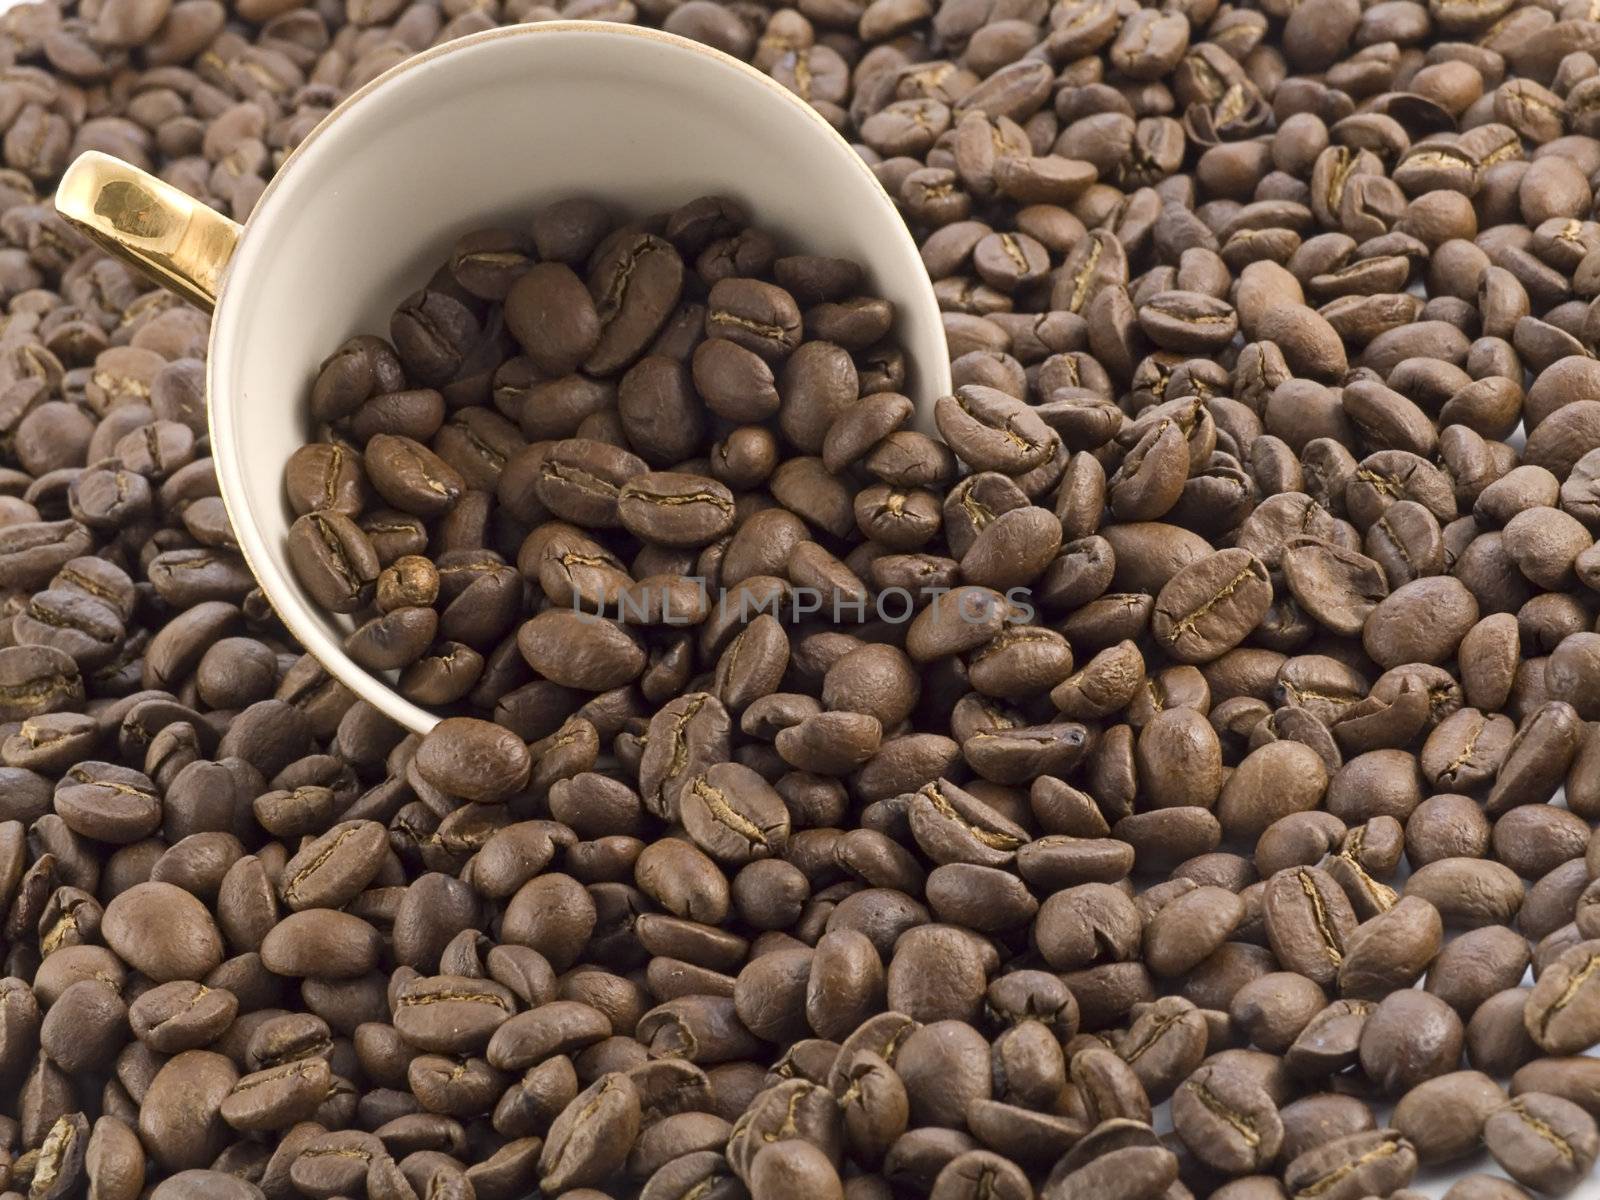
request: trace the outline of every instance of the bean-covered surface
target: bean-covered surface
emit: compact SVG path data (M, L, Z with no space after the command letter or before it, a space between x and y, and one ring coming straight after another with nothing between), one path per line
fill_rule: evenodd
M1589 1187L1600 1142L1600 813L1600 278L1600 14L1581 0L1268 0L1236 7L1207 0L803 0L795 9L702 0L345 0L89 0L17 7L0 16L0 1186L4 1200L516 1200L797 1200L1359 1200L1427 1186L1456 1200L1504 1200ZM209 462L202 396L207 319L96 251L52 214L49 190L75 152L109 150L242 220L284 157L344 94L425 47L499 24L560 16L649 23L737 54L811 103L855 144L907 216L944 311L957 390L934 410L940 441L912 432L889 312L852 271L763 234L760 216L704 199L631 225L580 199L468 238L385 330L336 330L306 401L322 435L288 465L292 560L317 602L355 622L350 652L450 719L419 740L357 701L285 636L239 557ZM862 615L794 611L811 591L846 597ZM760 609L705 610L687 575ZM600 599L635 599L628 619L595 619Z

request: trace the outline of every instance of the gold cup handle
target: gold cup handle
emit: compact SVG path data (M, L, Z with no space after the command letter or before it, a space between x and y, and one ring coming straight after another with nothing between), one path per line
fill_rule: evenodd
M87 151L74 160L62 178L54 202L59 214L111 253L154 277L157 281L209 312L214 308L222 277L234 251L243 227L167 183L119 159L97 151Z

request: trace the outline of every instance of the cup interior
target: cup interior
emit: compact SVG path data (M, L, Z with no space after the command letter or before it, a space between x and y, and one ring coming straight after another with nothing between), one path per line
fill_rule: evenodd
M543 203L575 194L598 195L626 216L654 212L711 192L736 198L792 250L855 258L866 267L872 290L894 302L910 372L907 389L929 429L933 399L951 389L940 314L915 243L873 174L815 111L762 75L705 47L659 32L585 22L556 22L487 31L418 56L360 92L307 140L270 185L252 216L223 286L213 330L208 378L213 448L221 490L246 558L287 627L324 665L363 698L412 729L425 732L437 719L352 662L339 647L349 621L320 612L294 578L284 549L290 519L281 476L287 457L311 435L305 399L319 363L348 335L385 332L395 304L425 282L460 234L485 225L523 223Z

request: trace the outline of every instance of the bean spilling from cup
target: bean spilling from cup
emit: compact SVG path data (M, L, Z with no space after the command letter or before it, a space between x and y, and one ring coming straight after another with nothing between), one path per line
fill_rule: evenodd
M1507 1200L1592 1188L1600 1131L1600 567L1600 227L1594 220L1600 25L1583 6L1352 0L1142 8L1112 0L727 4L301 6L281 0L109 0L97 6L19 6L0 20L0 889L0 1197L33 1200L517 1199L1356 1200L1369 1196ZM306 594L347 626L347 653L441 721L412 735L302 654L256 588L217 490L204 407L207 318L95 249L41 200L74 152L108 150L243 220L281 160L340 99L410 54L495 25L564 15L650 23L746 59L842 130L901 208L944 310L955 388L919 413L891 306L857 264L790 244L737 203L711 196L628 214L581 193L465 236L382 328L334 331L303 399L310 438L286 463L287 555Z

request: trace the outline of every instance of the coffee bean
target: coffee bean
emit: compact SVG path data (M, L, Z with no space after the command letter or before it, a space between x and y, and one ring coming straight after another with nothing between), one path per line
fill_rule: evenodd
M1175 1181L1178 1169L1176 1156L1170 1151L1158 1145L1130 1145L1110 1149L1099 1155L1071 1163L1064 1157L1047 1185L1052 1194L1077 1200L1096 1195L1129 1196L1158 1195Z
M223 958L223 947L212 917L203 904L187 892L169 883L147 882L136 885L116 896L106 908L101 931L107 943L121 958L157 982L204 978Z
M1301 867L1282 870L1269 881L1263 903L1267 935L1280 961L1324 986L1334 981L1345 958L1349 942L1357 926L1346 895L1327 873L1316 868Z
M383 827L374 822L355 821L335 825L283 865L280 885L283 902L294 912L304 908L340 907L356 897L382 866L382 852L386 841Z
M941 434L962 459L978 470L997 470L1012 474L1024 472L1040 465L1050 457L1059 443L1058 436L1023 404L991 388L973 385L959 390L954 396L942 399L936 407L935 414Z
M1487 801L1486 810L1491 814L1497 814L1519 804L1543 802L1552 795L1576 751L1581 732L1581 724L1574 709L1564 702L1553 701L1528 714L1508 747Z
M1413 1146L1397 1131L1390 1129L1353 1133L1303 1152L1285 1168L1284 1178L1288 1188L1295 1192L1314 1189L1319 1193L1343 1198L1371 1192L1391 1192L1409 1183L1416 1169L1417 1159Z
M1541 1190L1556 1191L1572 1186L1588 1176L1600 1147L1600 1139L1593 1118L1578 1106L1559 1097L1536 1092L1526 1092L1488 1117L1483 1130L1484 1141L1496 1161L1518 1182Z
M298 578L318 602L336 612L352 612L362 607L370 600L379 569L377 554L364 533L350 519L335 511L319 511L300 517L291 530L289 554Z
M779 1197L798 1196L812 1196L842 1198L844 1193L837 1171L822 1150L804 1141L789 1140L766 1147L756 1155L749 1169L751 1195ZM1013 1171L1018 1169L1004 1160L999 1160ZM978 1179L986 1179L980 1172Z
M170 1059L148 1079L139 1109L139 1136L158 1167L170 1172L194 1169L197 1163L213 1160L227 1140L228 1126L221 1120L220 1107L239 1077L232 1063L221 1055L205 1050L189 1050Z
M255 1185L221 1171L202 1169L192 1169L175 1173L159 1184L151 1194L163 1200L192 1200L196 1197L217 1196L229 1200L251 1200L260 1189L251 1190Z
M1360 1039L1360 1059L1364 1070L1385 1090L1402 1091L1453 1068L1459 1059L1464 1031L1459 1017L1443 1001L1427 993L1412 989L1393 993L1380 1002L1365 1022Z
M1225 830L1243 835L1260 834L1281 818L1314 808L1326 793L1328 773L1326 765L1313 749L1300 742L1286 740L1267 743L1251 751L1224 782L1217 804L1217 815Z
M677 803L686 829L698 845L714 858L737 865L781 852L790 832L790 820L781 798L756 772L739 763L716 763L686 783Z
M442 291L422 290L407 298L395 312L389 329L402 365L427 387L448 381L461 366L478 331L471 312L458 300Z
M332 1087L331 1073L327 1060L320 1058L306 1058L242 1076L221 1103L219 1112L232 1128L244 1131L281 1129L313 1115Z
M734 518L733 494L715 480L699 476L667 472L654 472L635 478L624 486L618 496L618 513L624 527L643 540L662 545L696 547L714 541L730 529Z
M1335 633L1352 636L1361 632L1368 617L1386 596L1388 589L1383 569L1370 559L1338 546L1313 539L1292 539L1285 548L1282 561L1285 579L1297 602L1318 622Z
M1413 1144L1421 1163L1447 1161L1467 1156L1477 1149L1483 1136L1486 1121L1506 1103L1505 1092L1486 1075L1477 1071L1461 1071L1442 1075L1414 1086L1397 1104L1394 1116L1395 1128Z
M1569 1053L1580 1044L1587 1045L1588 1031L1593 1020L1594 985L1589 982L1600 968L1600 945L1584 942L1569 948L1539 976L1532 992L1528 997L1524 1018L1527 1031L1539 1045L1551 1053Z
M57 788L54 803L55 810L70 829L82 836L117 844L139 840L158 829L161 819L161 803L156 786L143 773L105 763L82 762L68 769Z
M582 281L572 269L557 261L534 265L515 277L504 293L506 325L526 355L549 377L573 373L597 347L601 326L595 305Z
M633 681L645 667L644 649L627 630L611 621L565 610L548 610L524 624L517 633L517 644L525 660L545 678L566 687L598 692Z
M575 437L558 442L546 450L540 462L536 490L539 501L559 517L599 527L613 528L621 524L618 506L621 490L629 480L645 471L644 461L620 448L594 439Z
M1439 952L1443 935L1443 924L1437 909L1426 901L1414 896L1406 896L1395 902L1392 907L1358 926L1348 939L1338 974L1339 989L1342 995L1378 999L1415 981Z
M1380 666L1391 667L1408 662L1438 662L1451 656L1480 616L1477 601L1459 580L1446 576L1420 578L1397 589L1377 604L1363 627L1362 638L1367 651Z
M1511 987L1523 977L1530 956L1526 940L1495 925L1460 935L1450 943L1430 967L1426 986L1467 1018L1502 990Z
M1438 909L1447 922L1472 927L1507 921L1517 912L1524 897L1524 887L1512 871L1497 863L1474 858L1451 857L1434 861L1415 872L1406 883L1405 893L1427 900Z
M1243 902L1235 895L1220 888L1203 886L1166 904L1150 918L1145 931L1145 959L1157 974L1171 976L1184 975L1222 944L1244 916Z
M292 913L274 926L261 945L262 964L275 974L323 979L348 979L363 975L378 959L379 935L368 923L350 914L331 909L311 908Z
M1181 570L1160 590L1151 629L1162 646L1182 662L1209 662L1242 641L1260 622L1271 599L1271 586L1262 562L1247 551L1234 549L1216 552Z
M1283 1126L1272 1098L1262 1086L1245 1073L1216 1067L1203 1067L1189 1077L1173 1096L1173 1121L1179 1136L1195 1155L1208 1164L1231 1175L1259 1171L1276 1156L1282 1144Z
M481 803L505 799L518 791L527 782L532 765L526 745L519 739L492 724L467 718L453 718L442 722L421 741L414 760L417 772L430 783L448 793Z
M1232 997L1229 1008L1230 1016L1247 1030L1253 1043L1274 1054L1288 1049L1306 1028L1314 1017L1326 1007L1326 997L1321 988L1305 977L1291 972L1272 972L1243 985Z
M721 280L712 287L708 302L706 321L708 335L725 338L759 355L769 362L781 360L795 350L801 339L801 317L793 297L781 287L747 279Z

